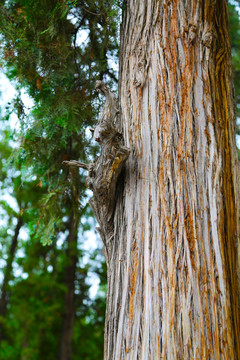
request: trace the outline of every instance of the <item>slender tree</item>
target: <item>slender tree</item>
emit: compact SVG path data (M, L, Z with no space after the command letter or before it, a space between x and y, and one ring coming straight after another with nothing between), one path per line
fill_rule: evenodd
M77 227L78 223L74 217L74 213L70 216L69 223L69 234L67 240L68 245L67 250L67 264L65 268L65 282L67 289L65 296L65 305L63 321L62 332L60 344L60 360L66 360L72 358L72 341L73 327L75 316L75 282L76 276L77 252L77 233L78 235Z
M121 120L126 146L130 147L130 154L126 166L125 179L118 190L114 222L114 236L108 244L108 291L105 336L105 359L239 359L240 355L236 245L239 237L238 187L237 183L238 165L235 138L235 117L227 7L227 0L211 1L143 0L138 2L130 0L125 3L121 33L119 89Z
M19 216L11 242L9 251L6 265L4 271L4 276L3 281L1 285L0 306L0 315L2 319L3 320L6 315L7 310L8 298L8 289L10 278L11 280L13 263L17 247L18 242L18 238L20 230L23 224L23 220L21 216ZM0 323L0 343L4 338L5 337L4 330L4 326L2 326L2 320Z

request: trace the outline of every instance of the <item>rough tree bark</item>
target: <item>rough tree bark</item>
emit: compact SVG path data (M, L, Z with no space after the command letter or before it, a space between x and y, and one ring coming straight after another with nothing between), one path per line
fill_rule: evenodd
M106 85L101 81L96 81L96 89L102 93L106 99L103 109L99 117L97 126L92 130L94 139L101 145L101 153L92 163L88 165L75 160L65 161L63 163L64 165L78 167L88 170L88 186L93 192L93 196L89 202L95 216L99 225L97 229L103 242L107 264L109 260L109 252L114 235L114 216L116 200L116 190L118 179L122 171L124 165L129 155L129 149L123 145L123 137L118 128L119 124L117 100L114 95Z
M126 165L124 185L119 186L114 222L114 236L108 249L108 288L105 339L105 360L132 359L152 360L161 359L240 359L239 342L239 322L236 269L236 244L239 234L237 206L237 160L235 140L235 121L228 24L227 1L193 0L128 0L124 12L121 36L119 90L121 123L126 144L131 150Z

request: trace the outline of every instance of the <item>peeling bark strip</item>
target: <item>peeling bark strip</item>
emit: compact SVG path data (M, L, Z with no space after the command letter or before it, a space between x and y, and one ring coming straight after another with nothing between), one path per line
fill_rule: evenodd
M235 244L239 235L237 212L237 162L235 138L235 127L230 50L227 19L227 1L175 0L128 0L123 18L120 55L120 110L126 145L133 149L126 164L125 183L122 196L118 198L115 214L113 249L108 268L108 290L105 341L105 360L208 359L240 360L239 321L236 274Z
M117 102L114 95L102 81L96 81L96 88L106 97L106 101L102 111L99 117L98 123L94 131L94 138L101 146L101 154L89 165L74 160L62 162L68 166L77 166L89 171L88 178L88 186L93 192L93 196L89 203L91 207L99 225L98 230L104 245L107 263L111 252L111 245L114 233L114 228L113 217L115 208L116 196L116 189L117 181L124 165L129 155L129 149L123 145L123 137L118 129L118 109Z

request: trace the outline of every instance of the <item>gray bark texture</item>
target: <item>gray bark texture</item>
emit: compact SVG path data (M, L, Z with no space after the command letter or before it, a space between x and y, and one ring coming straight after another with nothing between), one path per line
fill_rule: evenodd
M114 95L106 85L101 81L96 81L96 89L102 93L106 99L103 109L99 117L98 123L93 132L93 137L101 146L101 151L100 156L95 159L92 163L88 165L78 161L72 160L63 162L64 165L71 166L76 166L89 171L88 176L88 186L93 192L93 196L89 202L97 221L99 225L97 229L103 242L107 265L109 258L109 252L112 247L112 242L114 234L114 215L116 200L116 190L118 178L129 155L129 149L123 145L123 137L118 128L119 122L118 115L119 113L116 99Z
M239 342L239 321L236 246L239 236L238 196L237 183L238 164L235 140L235 120L228 25L227 1L177 0L128 0L124 11L121 33L119 92L120 102L120 122L126 146L131 150L125 168L125 177L120 180L115 196L114 233L108 251L108 286L105 337L105 360L208 359L240 359Z
M209 359L240 359L239 298L238 264L237 259L239 236L239 191L237 180L239 173L235 137L235 117L227 7L227 0L196 0L128 0L125 5L121 34L119 92L119 110L114 96L102 82L97 82L97 87L106 97L106 102L94 132L95 140L101 144L101 154L90 166L72 160L65 164L83 167L89 171L89 185L94 193L90 203L100 227L99 231L104 244L108 268L108 283L104 360Z

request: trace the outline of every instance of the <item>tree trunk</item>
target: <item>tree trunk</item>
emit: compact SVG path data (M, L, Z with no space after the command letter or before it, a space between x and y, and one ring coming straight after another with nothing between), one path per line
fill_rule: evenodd
M75 314L75 306L74 302L75 294L75 280L76 276L77 254L77 234L78 222L75 217L73 212L69 220L69 234L67 240L68 246L66 254L66 260L67 264L65 268L65 282L67 290L65 297L65 309L63 321L62 330L60 349L60 360L71 360L72 356L72 342L73 330Z
M227 1L175 0L128 0L124 12L121 36L120 61L120 85L119 89L122 126L126 144L131 151L126 167L124 186L119 190L115 213L114 238L109 255L108 272L108 291L105 336L105 360L130 359L154 360L159 359L240 359L239 323L236 266L236 243L239 236L236 179L238 167L235 138L235 119L228 24Z
M3 319L5 317L7 309L8 297L8 286L10 278L11 278L13 261L14 259L17 247L19 233L21 228L23 225L23 219L19 216L17 223L14 234L12 239L6 266L5 268L3 281L1 289L0 306L0 315ZM2 341L5 335L4 334L4 327L1 322L0 325L0 341Z

